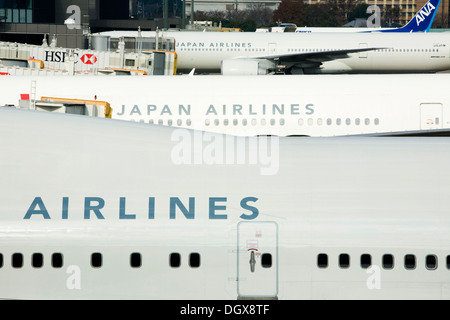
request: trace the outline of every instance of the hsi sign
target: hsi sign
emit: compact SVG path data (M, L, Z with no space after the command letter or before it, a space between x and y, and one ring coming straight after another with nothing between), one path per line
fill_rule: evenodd
M102 220L106 219L104 212L106 201L100 197L85 197L83 209L81 212L73 213L69 211L70 197L63 197L61 203L60 218L63 220L75 219L94 220ZM170 220L180 219L181 216L189 220L197 218L196 213L196 197L189 197L188 201L183 201L177 197L170 197L169 202L169 209L168 216ZM56 212L50 212L41 197L35 197L25 215L23 220L38 219L50 220L55 217ZM228 198L224 197L209 197L208 204L209 205L208 216L208 220L228 220L227 207ZM254 205L259 199L255 197L246 197L241 199L240 204L241 212L239 218L245 220L253 220L257 218L259 214L259 210ZM120 197L118 201L113 209L117 214L116 218L120 220L137 220L137 214L127 212L126 205L127 201L126 197ZM151 220L161 217L156 211L156 201L155 197L148 197L147 207L142 211L147 213L144 218Z

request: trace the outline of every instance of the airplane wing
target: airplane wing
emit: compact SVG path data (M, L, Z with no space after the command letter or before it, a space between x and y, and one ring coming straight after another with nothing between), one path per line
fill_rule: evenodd
M382 49L387 49L385 48L370 47L372 48L341 49L343 50L327 50L308 52L300 52L284 54L271 55L251 57L238 57L224 60L222 63L222 74L233 74L235 71L240 72L244 69L250 69L250 64L256 62L265 63L265 68L268 70L274 70L281 66L288 71L294 67L302 69L303 68L313 69L318 68L325 62L335 60L349 58L349 54L358 53Z
M260 59L266 59L270 60L277 61L281 64L288 64L300 66L303 63L311 64L309 63L318 63L319 65L323 62L328 61L339 59L343 59L348 58L350 53L357 53L371 51L379 49L386 49L384 48L359 48L355 49L331 50L325 51L307 52L267 56L257 57Z

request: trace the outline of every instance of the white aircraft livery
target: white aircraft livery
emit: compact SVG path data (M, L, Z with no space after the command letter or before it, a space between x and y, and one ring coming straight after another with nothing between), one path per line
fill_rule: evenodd
M450 153L450 139L446 137L428 137L379 138L363 137L294 139L271 137L238 137L215 135L213 142L203 132L81 116L0 108L0 174L3 188L0 197L0 297L6 299L263 299L450 299L450 218L449 214L450 174L448 168ZM238 155L252 156L241 162L206 162L208 157L217 157L220 139L227 140L224 158L231 156L230 141L234 141ZM261 174L261 170L269 165L278 168L269 174ZM188 153L192 162L180 162Z
M194 68L197 73L221 73L225 75L257 75L279 73L293 74L344 73L391 73L436 72L450 69L450 32L414 32L410 33L396 32L342 33L267 33L245 32L168 32L159 32L164 37L176 39L177 71L187 73ZM118 36L137 36L137 32L120 31L104 32L102 35ZM142 36L155 36L155 32L142 32Z
M112 109L110 117L115 119L194 129L217 133L245 136L267 135L324 137L329 136L366 135L441 134L450 131L450 96L447 87L450 82L450 74L388 75L302 75L285 77L281 76L201 76L122 77L0 77L0 105L18 105L21 96L30 96L32 106L35 100L37 110L48 110L50 102L63 103L72 106L77 103L82 105L86 114L92 114L94 108L99 108L98 115L104 116L104 105L108 104ZM91 105L85 107L83 100L91 100Z

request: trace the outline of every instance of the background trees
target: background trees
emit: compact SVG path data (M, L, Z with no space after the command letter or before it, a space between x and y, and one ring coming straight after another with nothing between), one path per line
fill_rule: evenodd
M315 4L308 4L301 0L282 0L277 10L273 11L266 8L262 5L256 5L250 6L243 10L236 10L205 12L195 11L195 20L207 20L222 24L223 27L233 27L240 28L244 31L254 31L258 28L275 26L279 23L293 23L300 27L302 26L317 27L340 27L349 22L358 18L366 19L371 15L366 13L368 5L361 0L325 0ZM386 10L382 10L382 20L387 20L391 23L398 22L400 12L398 8L386 8Z

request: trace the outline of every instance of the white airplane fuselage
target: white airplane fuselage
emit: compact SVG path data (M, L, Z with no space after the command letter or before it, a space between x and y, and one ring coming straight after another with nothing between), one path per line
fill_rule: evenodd
M447 88L450 78L450 74L414 74L410 75L308 75L286 77L270 76L227 76L125 77L0 77L1 96L0 105L17 105L21 94L29 94L34 80L37 100L49 98L81 99L105 101L111 104L113 119L124 120L244 136L270 135L285 136L312 136L317 137L350 135L397 134L450 129L450 97Z
M259 147L256 163L207 163L209 140L198 146L194 136L202 133L186 130L195 148L203 154L203 163L196 162L197 153L192 153L192 163L178 163L180 145L188 141L177 139L179 130L121 121L0 108L0 172L3 187L0 196L0 297L10 299L233 299L244 298L315 299L450 299L449 271L450 233L449 203L450 177L447 169L450 156L450 138L328 138L294 139L234 138L217 135L215 139L234 139L237 144L244 141ZM268 164L261 155L268 156L278 167L275 172L263 175L261 170ZM268 154L264 143L270 143L272 147Z
M379 50L355 53L351 53L338 59L324 62L319 69L313 68L309 69L306 64L303 68L305 73L397 73L420 72L434 72L450 69L450 33L309 33L299 34L294 33L206 32L159 32L164 37L174 38L176 42L177 64L177 70L181 72L189 72L194 68L199 72L217 73L221 71L221 62L226 59L245 58L256 58L263 59L270 56L290 54L302 54L326 51L366 48L379 48ZM105 35L116 36L120 35L137 36L136 32L117 31L101 33ZM142 32L142 36L154 36L155 32Z

